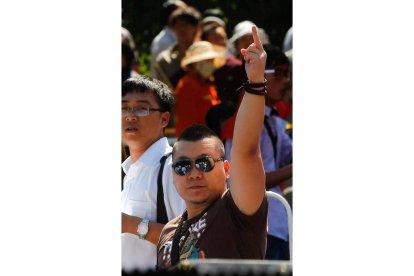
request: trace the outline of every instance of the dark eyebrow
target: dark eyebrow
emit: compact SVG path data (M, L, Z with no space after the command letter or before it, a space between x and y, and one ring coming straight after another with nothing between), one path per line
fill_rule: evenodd
M173 160L173 162L181 160L191 160L189 157L185 156L181 156L177 158L178 159Z
M194 160L192 159L186 156L179 156L181 157L176 157L178 158L172 161L174 162L179 160ZM211 157L211 155L203 153L199 155L194 159L195 160L203 157Z

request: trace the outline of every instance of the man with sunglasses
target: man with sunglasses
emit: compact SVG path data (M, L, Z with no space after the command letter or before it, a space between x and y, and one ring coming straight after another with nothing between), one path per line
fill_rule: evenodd
M194 125L184 130L173 147L173 178L178 192L185 202L187 209L182 215L166 224L161 234L157 249L158 255L157 265L159 269L166 269L175 265L181 260L191 258L254 259L263 259L265 255L267 215L267 201L265 195L265 176L260 154L259 141L264 113L264 96L266 92L264 74L266 55L257 33L257 27L252 27L254 42L247 49L240 50L246 61L245 68L249 81L244 84L245 93L237 117L233 145L231 169L229 162L225 158L224 145L212 130L200 125ZM227 189L226 182L231 173L230 189Z
M164 133L164 129L168 124L174 99L168 87L160 81L144 76L127 79L122 86L122 140L129 146L130 156L122 164L125 175L121 197L122 204L121 208L122 216L122 270L128 274L136 270L143 271L156 268L156 246L161 230L165 223L182 213L185 207L184 203L178 194L172 181L171 157L167 158L164 166L160 164L161 158L172 150ZM165 210L164 219L160 219L159 213L160 209ZM165 204L165 209L160 206L161 201ZM162 186L157 187L160 179ZM163 194L159 194L161 189L162 188Z

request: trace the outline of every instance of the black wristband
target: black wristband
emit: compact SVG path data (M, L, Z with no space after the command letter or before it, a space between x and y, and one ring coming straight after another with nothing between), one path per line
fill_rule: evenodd
M253 83L249 81L245 82L242 86L237 89L236 92L238 92L242 89L244 88L245 91L252 94L259 95L263 95L267 94L266 85L267 81L265 78L265 81L261 83ZM251 89L254 88L264 88L260 90Z
M251 87L247 86L245 87L244 88L247 93L248 93L256 95L260 95L263 96L267 94L267 92L266 87L263 87L263 89L259 90L252 89Z
M254 88L258 88L265 87L267 83L267 79L266 78L264 82L256 83L255 83L248 81L244 84L246 88L247 85L248 86Z

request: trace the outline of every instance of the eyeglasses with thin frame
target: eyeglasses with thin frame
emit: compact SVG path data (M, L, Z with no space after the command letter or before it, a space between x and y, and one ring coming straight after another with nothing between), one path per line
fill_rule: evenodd
M290 73L289 74L289 70L285 70L277 68L273 68L275 69L267 69L265 70L265 74L269 75L274 74L277 79L288 78Z
M158 111L160 112L164 112L162 109L158 109L145 107L122 107L122 116L124 117L130 114L139 117L143 117L147 116L152 112Z
M198 170L202 172L209 172L213 170L215 166L215 163L220 161L224 161L225 159L226 158L222 157L215 159L209 156L202 156L204 157L197 158L194 162L190 159L186 158L187 159L180 159L173 162L172 167L175 173L180 176L184 176L190 173L193 167L193 166Z

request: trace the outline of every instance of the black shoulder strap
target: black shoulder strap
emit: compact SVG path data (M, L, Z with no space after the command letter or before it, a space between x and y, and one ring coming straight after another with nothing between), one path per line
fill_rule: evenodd
M157 194L157 222L160 223L164 224L168 222L168 220L164 199L164 195L163 191L162 178L164 168L166 160L171 153L168 153L163 156L160 160L160 167L158 175L157 183L158 187Z
M274 155L275 163L277 159L277 135L274 134L272 130L267 119L267 116L265 116L264 120L264 124L270 138L272 142L273 151Z

